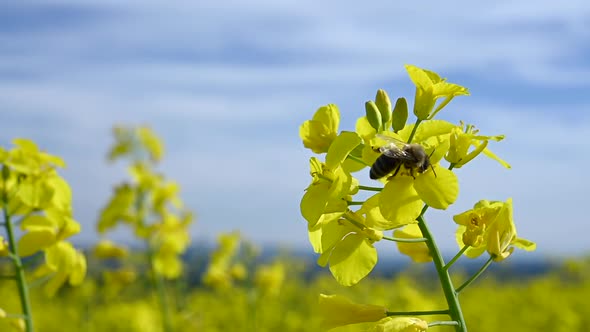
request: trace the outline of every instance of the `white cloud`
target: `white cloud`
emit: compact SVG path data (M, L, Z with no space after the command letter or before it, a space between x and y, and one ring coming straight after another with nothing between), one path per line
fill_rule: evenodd
M109 143L108 128L118 122L152 124L171 150L162 168L182 185L187 202L200 216L194 232L212 237L217 231L241 228L250 238L260 241L283 240L298 243L306 242L305 224L299 215L298 204L308 181L308 155L297 140L297 126L320 105L337 101L343 111L343 128L353 129L351 112L362 112L363 97L373 95L375 85L388 83L398 90L412 90L402 66L408 62L435 69L456 83L462 75L500 82L507 81L518 87L538 87L538 94L551 93L553 87L585 87L589 84L582 40L586 36L590 7L585 0L563 4L548 2L496 2L487 4L469 2L416 4L383 2L365 6L330 3L275 2L271 1L222 3L200 1L178 5L157 6L143 2L106 1L93 4L100 12L96 19L74 28L53 24L49 30L24 30L15 35L0 30L0 40L12 49L0 55L0 73L11 73L0 80L0 105L9 113L0 114L0 138L4 141L16 136L28 136L40 141L48 151L64 156L71 167L65 172L76 194L75 208L85 226L92 228L98 210L110 194L110 185L124 177L121 165L111 168L102 162ZM583 101L568 105L568 116L579 115L571 120L558 117L554 106L539 106L534 96L522 96L523 107L487 103L482 92L460 102L473 111L448 115L475 122L486 133L506 133L507 141L490 146L515 166L509 173L492 162L478 161L474 167L459 171L463 193L453 213L470 206L479 198L502 199L514 195L520 234L540 242L540 248L556 248L566 236L570 236L570 250L583 250L582 198L588 186L583 166L589 162L583 151L590 131ZM571 216L570 228L556 228L553 223L564 215ZM445 229L434 226L439 231L450 232L448 213ZM455 248L452 239L443 242L444 248ZM557 204L566 196L570 203Z

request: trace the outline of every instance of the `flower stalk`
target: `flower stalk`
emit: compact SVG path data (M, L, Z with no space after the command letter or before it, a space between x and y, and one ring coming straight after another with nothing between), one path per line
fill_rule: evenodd
M25 332L33 332L34 328L32 316L32 312L30 299L27 282L26 280L24 267L21 259L17 252L16 240L10 215L7 209L8 201L7 192L3 191L2 196L3 208L4 224L8 238L9 251L10 251L12 260L15 268L15 278L18 290L23 318L25 322Z
M458 297L458 294L455 290L448 271L444 269L445 263L436 243L433 235L430 231L426 222L422 215L418 219L418 225L424 237L429 240L425 242L430 252L447 302L451 318L459 324L454 328L458 332L467 332L467 329L463 315Z

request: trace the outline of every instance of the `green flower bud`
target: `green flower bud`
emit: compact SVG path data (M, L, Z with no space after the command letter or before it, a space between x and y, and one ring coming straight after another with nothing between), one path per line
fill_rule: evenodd
M392 108L391 101L389 97L385 91L379 88L376 95L375 102L381 114L383 126L386 127L386 123L390 122L392 117Z
M368 101L365 103L366 115L366 116L370 124L373 128L379 132L380 130L381 132L382 122L382 116L376 104L372 101Z
M397 99L392 115L392 126L395 132L396 132L404 128L406 122L408 117L408 107L406 99L402 97Z

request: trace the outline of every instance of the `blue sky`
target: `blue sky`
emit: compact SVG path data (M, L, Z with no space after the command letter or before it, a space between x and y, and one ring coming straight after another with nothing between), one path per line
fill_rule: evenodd
M483 157L458 172L461 188L458 202L447 211L429 214L432 225L444 250L455 250L451 216L471 207L478 199L504 200L513 196L518 235L538 242L538 251L546 255L587 254L588 225L585 206L590 177L587 170L590 130L588 93L590 86L590 2L521 1L421 3L381 1L368 2L244 1L200 1L159 4L150 1L101 1L39 1L34 4L4 3L0 6L0 141L6 147L15 136L35 139L43 149L63 157L69 165L63 174L73 187L75 215L85 229L75 240L89 244L96 240L94 228L98 212L110 196L112 185L125 178L123 166L106 164L105 155L111 142L110 129L114 124L149 124L165 140L167 151L161 170L182 185L182 197L199 218L192 231L196 241L212 241L217 233L239 229L248 238L260 244L283 243L292 247L308 248L305 222L299 214L299 201L309 181L308 160L312 153L302 148L297 129L321 104L338 103L342 114L341 129L354 129L354 120L364 112L364 102L373 98L378 87L387 90L392 98L403 96L412 101L414 90L402 65L409 63L437 71L452 82L467 86L473 95L455 99L439 116L450 121L475 123L484 134L506 134L506 140L490 148L513 165L510 171ZM114 238L125 241L130 234L118 231Z

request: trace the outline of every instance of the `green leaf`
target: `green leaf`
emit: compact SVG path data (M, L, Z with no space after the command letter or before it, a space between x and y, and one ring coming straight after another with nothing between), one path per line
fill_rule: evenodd
M377 262L377 251L365 236L361 234L352 233L347 235L344 239L335 246L329 258L330 270L337 281L342 285L347 286L351 286L356 284L371 272Z
M414 182L414 188L422 200L428 205L437 209L445 209L456 200L459 192L459 187L458 180L455 174L451 171L438 165L434 165L434 173L432 170L428 170L416 178Z

